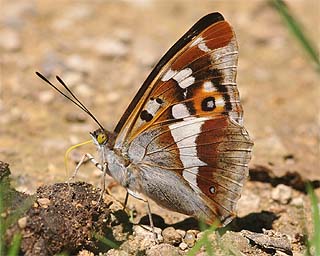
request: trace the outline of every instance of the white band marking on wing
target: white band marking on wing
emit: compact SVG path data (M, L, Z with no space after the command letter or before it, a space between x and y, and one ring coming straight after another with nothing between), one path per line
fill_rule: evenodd
M170 125L169 126L172 136L179 150L180 155L180 159L185 169L182 174L184 178L191 186L191 187L198 186L197 181L197 175L199 170L198 167L201 166L206 166L207 164L199 159L197 156L196 140L197 136L201 131L202 124L209 119L204 117L202 118L198 118L190 119Z

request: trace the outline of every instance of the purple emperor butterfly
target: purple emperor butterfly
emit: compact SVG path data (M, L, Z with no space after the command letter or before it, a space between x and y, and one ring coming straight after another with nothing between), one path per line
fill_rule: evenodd
M248 163L251 157L252 142L243 125L243 112L236 83L236 74L238 54L238 48L235 35L229 23L218 13L212 13L202 18L172 46L155 67L144 83L123 115L113 132L106 131L86 107L76 98L58 76L57 78L69 92L71 96L63 94L92 117L101 128L90 134L100 154L100 168L110 175L132 195L139 198L146 196L165 208L201 219L209 223L218 222L221 226L229 223L234 215L236 204L241 192L243 184L248 175ZM52 84L40 74L36 73L43 79Z

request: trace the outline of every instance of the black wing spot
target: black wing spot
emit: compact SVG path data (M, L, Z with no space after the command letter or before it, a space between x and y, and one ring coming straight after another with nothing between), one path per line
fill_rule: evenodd
M194 106L194 103L191 101L187 102L185 104L186 108L187 107L189 114L190 116L191 114L191 116L196 114L196 110Z
M223 80L223 72L220 70L216 68L211 70L211 73L213 77L211 80L211 81L220 93L221 92L227 92L227 88L226 86L222 84Z
M212 73L214 76L215 77L211 79L211 81L217 89L218 91L223 93L223 96L225 104L225 110L227 111L231 111L232 109L232 105L230 102L230 97L228 93L228 90L226 86L222 84L223 78L223 72L218 69L214 69L213 68Z
M163 103L165 102L161 99L159 98L156 98L156 102L161 105Z
M224 94L223 96L225 103L225 110L228 111L232 111L232 105L230 101L230 96L228 94Z
M201 104L201 109L204 111L213 111L216 107L215 102L215 98L213 97L208 97L204 99Z
M148 112L147 110L143 110L140 115L140 118L145 121L148 122L152 120L153 116L153 115Z

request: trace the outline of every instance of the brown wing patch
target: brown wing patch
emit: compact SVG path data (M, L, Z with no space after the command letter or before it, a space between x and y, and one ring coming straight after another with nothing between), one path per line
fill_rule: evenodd
M213 50L219 48L223 47L229 44L233 37L234 37L234 33L231 27L228 22L224 21L221 21L208 28L208 29L204 31L201 35L205 40L205 42L208 48Z
M193 61L206 54L206 53L200 50L197 46L193 46L193 47L187 49L186 48L184 52L180 53L182 54L172 63L171 68L174 70L180 70L184 68L186 66Z
M179 57L174 60L171 66L172 69L176 70L180 70L182 69L194 61L200 58L206 54L206 52L211 52L219 48L227 46L230 42L234 36L232 29L228 23L224 21L221 21L209 27L209 28L193 39L195 43L193 46L191 42L190 48L186 49L181 53L180 53Z
M228 118L219 118L206 121L202 127L202 131L197 138L197 152L199 159L209 165L199 167L197 182L198 186L203 193L210 199L207 203L216 211L218 209L220 216L226 218L231 217L235 210L236 203L240 196L243 184L248 176L248 163L251 157L251 149L253 144L244 128L232 123Z

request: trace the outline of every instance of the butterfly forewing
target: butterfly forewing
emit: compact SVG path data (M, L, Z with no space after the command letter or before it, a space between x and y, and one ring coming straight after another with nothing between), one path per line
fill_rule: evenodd
M238 55L237 46L233 30L227 22L223 20L221 14L210 14L213 16L217 15L217 19L212 19L214 23L204 23L208 25L201 31L197 31L197 24L203 24L205 20L212 16L207 16L201 20L188 32L184 35L187 39L192 35L192 40L179 40L173 48L177 50L164 66L161 60L158 65L163 65L160 70L157 65L155 70L159 70L156 76L145 89L144 94L139 90L140 98L134 109L127 109L131 112L121 130L122 118L117 126L116 130L119 134L116 145L120 146L124 141L129 141L150 126L165 122L174 122L179 119L192 116L229 114L238 122L242 123L242 111L239 101L239 96L235 81L236 75L236 68ZM129 114L125 112L125 117Z
M236 71L238 55L238 49L235 35L231 27L220 14L214 13L206 16L199 21L176 43L160 61L151 73L119 122L115 130L118 135L114 146L122 151L139 168L142 181L142 192L162 205L174 210L200 218L204 218L208 223L217 220L225 224L234 213L236 202L239 197L243 183L247 176L249 162L252 143L246 131L242 125L242 109L236 84ZM185 201L178 203L177 198Z

